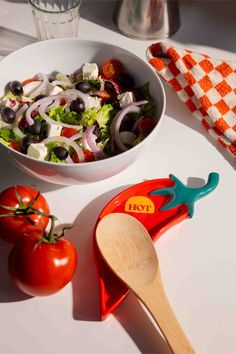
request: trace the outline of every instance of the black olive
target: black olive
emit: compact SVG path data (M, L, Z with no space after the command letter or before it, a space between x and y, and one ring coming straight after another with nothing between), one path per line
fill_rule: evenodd
M112 97L107 100L106 99L106 104L112 104L113 108L117 110L120 110L120 104L118 99L117 96L114 96Z
M83 100L81 98L77 98L77 99L72 101L70 105L70 110L75 112L80 113L84 111L85 107Z
M132 90L135 86L135 82L133 78L130 74L126 73L121 73L118 78L117 80L119 85L125 90Z
M58 147L53 148L53 150L52 150L58 159L59 158L60 160L64 160L68 157L68 153L69 154L67 149L61 146L56 146Z
M87 81L80 81L82 82L78 82L75 86L76 89L84 93L88 93L91 89L91 84Z
M120 127L120 131L132 131L135 121L136 120L132 117L128 115L126 115L123 120Z
M33 138L29 136L25 136L22 140L20 144L22 152L25 153L27 153L28 148L30 144L34 143L34 142Z
M37 135L39 135L41 132L42 125L40 121L35 120L33 125L32 125L28 127L27 126L27 131L32 134Z
M33 99L36 101L40 100L41 99L46 97L47 96L42 94L37 96Z
M3 107L1 111L1 115L2 119L5 123L10 123L10 124L14 122L16 116L15 112L12 108L8 107Z
M23 94L23 88L22 84L18 81L12 81L9 86L10 91L15 95L17 95L18 96Z

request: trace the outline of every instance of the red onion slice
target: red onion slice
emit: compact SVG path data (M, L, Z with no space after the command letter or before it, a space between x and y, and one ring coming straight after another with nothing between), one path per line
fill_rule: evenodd
M74 89L71 89L64 91L62 94L66 96L70 96L72 99L73 100L79 97L80 98L83 100L85 107L85 109L89 109L92 108L89 99L90 96L88 94L84 94L84 93L78 90Z
M54 124L59 125L63 127L66 127L79 129L80 127L79 125L65 124L67 123L58 122L49 117L46 113L46 108L48 107L48 103L47 102L45 103L40 105L38 110L41 117L49 124Z
M55 137L50 137L43 140L41 143L46 144L50 142L54 142L56 141L64 143L65 145L73 147L73 148L77 154L79 159L79 162L84 162L84 155L83 151L75 142L68 138L60 136L53 136Z
M92 125L88 127L85 132L85 139L89 147L96 157L99 159L105 158L106 156L102 150L97 146L96 141L97 137L93 132L95 128L95 125Z
M64 99L66 103L70 103L73 99L63 94L57 94L59 95L54 95L43 98L33 103L28 109L26 113L26 120L29 126L33 125L34 124L34 120L32 119L31 115L33 111L39 110L39 107L42 107L42 111L46 111L48 106L51 106L49 107L50 109L55 106L57 102L59 107L61 101L59 100ZM48 116L45 115L45 120L49 120L50 119L50 123L62 125L63 127L63 123L57 122L53 120L51 120ZM72 125L68 125L69 127L73 127Z
M142 101L136 102L124 107L121 111L118 112L112 122L111 128L111 132L112 136L116 143L116 144L121 151L125 151L128 150L127 148L122 142L120 138L120 126L126 114L131 113L138 113L140 112L140 108L138 106L148 103L147 99Z
M119 94L121 93L121 90L119 86L114 80L110 79L106 79L103 81L111 83L114 88L116 93Z
M23 132L19 129L18 125L20 121L21 120L23 115L27 109L28 107L27 103L26 105L25 103L16 113L15 121L14 122L12 128L13 126L13 130L15 134L21 138L24 138L25 134L23 134Z
M74 141L79 139L84 138L84 133L80 132L82 133L78 133L70 137L71 140Z
M47 75L43 74L44 73L40 73L35 76L40 80L42 80L42 82L34 91L30 93L29 98L32 99L33 99L42 93L46 88L49 82L48 79Z
M58 95L54 96L51 96L43 98L35 102L30 106L26 112L26 113L25 117L28 124L30 126L34 124L34 121L32 117L31 118L31 113L36 110L38 110L38 107L42 104L47 103L47 105L49 105L54 102L52 101L58 97Z
M66 87L70 88L74 86L73 85L71 82L56 80L54 80L53 82L52 80L52 85Z

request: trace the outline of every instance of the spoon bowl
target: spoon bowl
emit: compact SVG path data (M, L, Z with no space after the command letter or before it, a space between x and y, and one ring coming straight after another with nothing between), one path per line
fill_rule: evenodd
M115 274L134 292L147 308L153 317L167 341L173 353L180 354L194 353L194 350L186 337L175 316L171 308L165 293L162 283L157 255L149 234L143 225L135 218L127 214L121 213L112 213L101 219L97 226L96 233L96 239L98 247L105 261Z

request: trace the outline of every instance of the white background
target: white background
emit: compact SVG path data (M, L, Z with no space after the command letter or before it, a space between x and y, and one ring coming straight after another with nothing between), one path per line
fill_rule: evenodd
M122 353L168 353L168 348L155 327L134 296L130 294L113 316L103 322L98 321L99 304L97 283L92 254L92 230L98 213L109 199L125 186L147 179L167 177L172 172L185 182L194 182L195 186L202 184L212 170L220 173L220 185L213 193L197 203L194 218L186 221L169 231L159 239L156 245L166 291L177 317L198 354L234 354L236 350L235 328L236 310L236 264L235 209L235 161L208 137L205 131L179 100L173 91L165 85L167 96L167 108L162 128L153 145L149 147L149 151L125 171L105 181L81 186L62 187L35 180L16 170L0 155L0 184L1 190L9 186L18 184L29 185L37 184L49 202L52 212L57 215L62 223L75 222L76 226L67 236L76 243L79 254L79 267L72 283L55 296L40 298L28 298L15 289L7 275L7 258L10 246L0 241L0 354L18 353L27 354ZM170 39L172 43L220 58L236 60L235 21L236 5L234 1L222 1L196 2L190 1L181 4L182 26L178 33ZM112 22L114 5L113 1L83 1L79 38L111 42L127 49L144 58L146 47L154 41L132 40L118 33ZM34 28L30 10L25 2L0 0L0 55L31 41L31 37L18 37L16 32L8 31L4 28L35 36Z

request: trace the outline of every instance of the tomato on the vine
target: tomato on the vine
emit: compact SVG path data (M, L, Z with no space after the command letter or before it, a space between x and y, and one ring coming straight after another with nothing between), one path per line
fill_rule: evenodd
M63 238L58 239L53 243L41 241L36 236L25 236L17 241L11 250L8 261L8 267L10 276L17 287L22 291L32 296L45 296L53 294L62 289L72 278L75 272L77 264L77 252L73 244Z
M0 238L12 243L13 243L23 236L32 234L40 236L47 226L50 219L46 216L41 214L49 214L50 210L46 199L36 190L32 188L23 186L17 186L15 187L9 187L0 193Z

